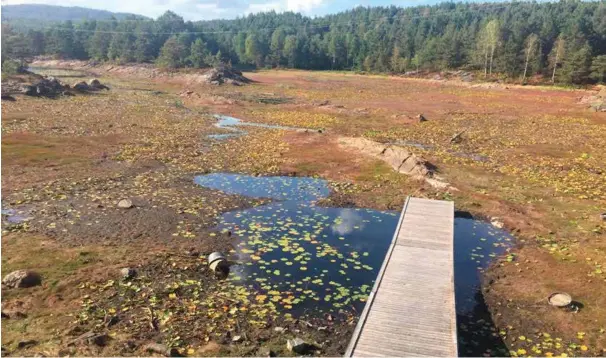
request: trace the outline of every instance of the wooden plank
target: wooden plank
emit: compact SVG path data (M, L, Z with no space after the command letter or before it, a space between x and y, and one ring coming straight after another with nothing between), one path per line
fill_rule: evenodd
M453 255L454 207L452 202L440 201L408 197L406 201L395 233L387 254L346 352L346 356L457 356L456 317L454 295L454 260Z

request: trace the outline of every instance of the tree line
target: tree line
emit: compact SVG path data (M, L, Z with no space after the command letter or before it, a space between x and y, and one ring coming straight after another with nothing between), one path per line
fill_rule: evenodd
M153 20L135 18L59 23L43 30L16 31L4 23L2 34L2 60L37 55L55 55L63 58L88 59L121 63L154 63L164 67L205 67L223 63L243 66L292 68L322 70L355 70L402 73L411 71L478 70L486 77L503 76L525 80L536 74L554 82L579 84L606 82L606 2L563 0L558 2L466 3L442 3L434 6L400 7L358 7L341 13L313 18L290 12L280 13L266 12L235 19L190 22L170 11Z

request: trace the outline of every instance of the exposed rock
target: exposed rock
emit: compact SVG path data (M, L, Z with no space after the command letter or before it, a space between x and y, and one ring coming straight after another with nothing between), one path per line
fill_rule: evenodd
M108 334L104 333L102 334L96 335L90 338L89 341L90 342L96 345L101 347L106 346L110 339L110 337Z
M494 227L501 229L504 227L504 223L502 222L500 218L496 217L493 217L490 222Z
M232 337L232 342L236 343L240 343L240 342L244 341L244 339L241 335L237 335Z
M17 346L17 348L22 349L37 345L39 343L35 340L27 340L23 341L20 341Z
M137 272L135 269L127 267L120 269L120 273L123 279L126 280L136 277L137 273Z
M20 319L27 318L27 314L25 313L26 309L23 301L16 300L18 301L14 301L2 304L1 313L1 318L12 319Z
M299 338L295 338L293 339L289 339L287 342L287 350L298 354L304 354L309 351L309 346L306 342Z
M22 94L32 96L55 97L64 93L69 87L65 85L55 78L53 77L30 76L31 83L26 83L10 80L2 83L2 91L3 99L9 99L9 94Z
M587 105L588 109L592 110L596 112L606 112L606 87L601 87L600 85L600 89L597 93L590 95L581 97L578 103Z
M16 101L16 99L12 96L7 94L3 94L2 96L1 94L1 100Z
M452 136L450 140L450 143L460 143L463 139L462 135L468 130L466 129L464 130L459 132Z
M417 179L425 180L429 184L437 188L441 189L450 187L448 183L441 181L440 178L434 177L433 166L425 160L406 149L402 147L386 144L379 143L365 138L342 137L339 141L340 144L375 158L380 159L390 165L397 172L411 176Z
M602 213L601 215L600 213L600 218L604 221L606 221L606 213Z
M257 351L256 356L261 357L275 357L275 353L269 348L267 347L262 347Z
M282 327L275 327L274 330L275 332L282 333L286 331L286 328Z
M165 345L157 343L150 343L146 345L142 348L146 351L163 355L167 356L171 355L169 350Z
M418 122L424 122L428 120L424 117L424 115L423 114L418 114L416 118L417 118Z
M41 278L39 274L35 272L31 271L23 270L19 270L10 273L3 278L2 284L9 288L26 288L36 286L41 284Z
M88 83L89 88L93 90L109 90L109 87L108 87L104 85L97 79L90 79Z
M123 199L119 201L117 205L118 208L127 209L134 207L132 200L128 199Z
M215 85L219 85L225 83L230 83L234 85L240 85L252 82L251 80L242 75L242 72L225 65L221 65L212 69L208 71L203 75L203 79L208 83Z
M88 91L91 89L89 85L85 82L84 81L80 81L80 82L75 83L72 85L72 89L79 91Z

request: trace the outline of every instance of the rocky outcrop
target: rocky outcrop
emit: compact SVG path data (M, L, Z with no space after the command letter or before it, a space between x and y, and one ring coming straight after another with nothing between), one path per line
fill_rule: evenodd
M35 272L26 270L18 270L10 273L4 277L1 284L8 288L26 288L36 286L41 284L41 278L39 274Z
M2 83L2 95L15 94L21 94L29 96L36 96L53 98L62 95L69 95L69 87L62 83L57 79L53 77L43 77L43 78L35 80L30 83L19 82L10 80Z
M444 189L449 187L448 183L443 182L439 177L435 176L433 166L424 159L405 148L388 144L379 143L365 138L342 137L339 141L340 145L350 149L353 149L361 153L381 160L387 163L397 172L425 181L434 187Z
M587 106L591 110L597 112L606 112L606 87L602 86L599 86L599 91L592 95L584 96L579 99L579 103Z
M227 66L218 66L208 71L203 75L203 79L208 83L218 85L225 83L230 83L237 86L251 82L251 80L242 75L242 72Z

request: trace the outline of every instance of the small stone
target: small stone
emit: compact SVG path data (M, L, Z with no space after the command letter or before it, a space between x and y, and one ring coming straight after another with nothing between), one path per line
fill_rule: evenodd
M129 199L123 199L119 201L117 205L119 209L120 208L127 209L134 207L133 202Z
M491 219L491 224L495 227L501 229L504 227L504 223L502 222L500 218L496 217Z
M424 115L422 114L418 114L417 117L418 122L424 122L428 120L424 117Z
M282 333L286 331L286 328L282 327L275 327L274 330L275 332Z
M300 338L296 338L292 339L287 340L287 350L298 354L305 354L305 353L308 349L308 344Z
M35 272L31 271L23 270L19 270L10 273L3 278L2 284L9 288L26 288L36 286L41 284L41 278L39 274Z
M603 221L606 221L606 213L602 213L600 216Z
M35 340L26 340L24 341L20 341L17 346L20 350L21 349L33 346L37 344L38 342Z
M241 335L237 335L233 337L232 338L232 342L237 343L242 342L244 340L242 336Z
M109 335L107 334L99 334L101 335L97 335L91 338L90 341L96 345L101 347L106 346L110 339Z
M259 357L275 357L275 354L270 348L266 347L262 347L258 350L256 355Z
M120 274L121 274L123 279L126 280L133 278L137 275L137 271L135 269L127 267L120 269Z
M165 356L170 355L170 353L168 349L165 345L157 343L150 343L144 346L144 351L160 354Z

